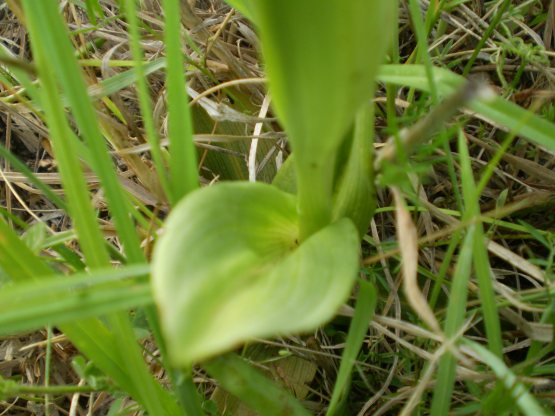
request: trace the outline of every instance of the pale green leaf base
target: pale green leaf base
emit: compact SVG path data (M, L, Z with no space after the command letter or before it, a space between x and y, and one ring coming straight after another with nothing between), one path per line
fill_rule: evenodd
M299 246L296 201L294 197L271 186L258 183L226 183L196 191L178 205L167 220L165 232L156 246L153 261L153 292L160 311L170 355L177 365L186 365L203 360L233 348L250 339L312 330L332 318L337 309L348 297L359 267L359 240L357 230L349 219L343 219L317 232Z

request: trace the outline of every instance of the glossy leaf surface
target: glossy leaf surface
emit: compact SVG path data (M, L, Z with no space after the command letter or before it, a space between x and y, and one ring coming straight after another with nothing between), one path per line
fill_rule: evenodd
M299 246L297 216L294 197L268 185L257 183L227 183L195 191L176 207L166 222L166 230L156 246L153 262L153 285L155 299L159 307L171 357L177 364L184 365L203 360L237 346L250 339L311 330L330 319L349 294L358 269L359 236L351 220L343 219L314 234Z

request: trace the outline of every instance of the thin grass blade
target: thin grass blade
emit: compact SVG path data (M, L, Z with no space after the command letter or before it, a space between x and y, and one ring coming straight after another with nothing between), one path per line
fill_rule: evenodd
M467 105L470 109L501 126L521 135L555 153L555 125L551 122L536 115L500 97L487 93L485 97L475 100ZM430 87L424 67L420 65L383 65L377 78L383 82L403 86L407 86L430 92ZM462 77L448 70L434 67L433 74L439 97L445 97L454 93L466 80Z
M532 394L528 390L518 379L516 375L512 372L500 358L479 344L465 339L464 344L476 354L482 362L488 365L495 373L519 408L522 413L527 416L546 416L549 414L538 402Z
M196 150L193 144L193 132L191 115L188 103L184 73L184 61L181 46L181 28L179 0L163 0L165 23L165 29L164 34L167 64L166 69L166 84L168 112L168 126L170 146L170 178L172 191L171 196L172 203L174 204L191 191L198 188L199 181L197 169Z
M468 292L468 283L472 269L473 253L475 226L471 225L466 231L466 235L462 242L459 255L453 275L453 281L451 287L446 320L444 327L444 332L447 337L452 337L456 335L464 321ZM456 370L456 359L450 352L446 352L440 360L436 383L433 396L431 412L432 416L442 416L448 414L455 380Z
M123 4L125 8L125 15L129 26L128 31L129 39L132 55L136 65L134 69L136 76L137 89L142 118L146 134L147 139L150 145L151 155L156 168L157 176L167 198L171 196L171 187L166 168L166 162L160 146L160 139L156 129L152 111L152 104L148 89L144 68L144 58L140 43L141 36L139 29L139 22L137 14L137 4L136 0L123 0Z
M341 359L341 363L329 406L326 414L329 416L337 414L341 404L345 399L349 388L352 371L359 352L361 348L366 334L367 334L369 322L372 320L377 302L377 293L375 287L371 283L364 281L359 281L359 292L353 318L350 325L349 331Z
M42 83L41 98L50 130L50 137L58 163L59 170L67 197L69 209L77 232L82 249L91 267L101 267L109 264L109 258L104 245L104 240L96 220L96 215L90 202L87 184L77 158L77 150L61 102L60 96L50 55L46 52L57 47L52 37L45 36L44 21L52 18L55 23L59 17L56 6L54 17L50 8L56 4L50 0L38 3L27 0L23 2L27 19L33 53Z
M247 18L252 21L256 21L255 19L254 8L252 4L252 0L225 0L229 5L236 9Z
M74 275L70 278L59 276L42 278L38 281L29 281L20 284L4 287L0 293L0 335L7 335L25 331L37 330L48 325L59 325L91 317L98 316L151 304L153 302L148 281L129 281L148 272L148 267L142 266L124 268L116 270L99 270L89 274Z
M501 336L501 330L497 308L497 303L492 282L492 274L489 263L488 253L484 239L483 225L480 223L475 225L474 258L474 269L476 273L479 287L479 293L489 346L492 352L501 358L503 348ZM471 162L463 131L459 131L459 151L461 171L461 179L463 190L463 197L465 205L465 209L463 220L469 220L480 217L480 209L479 202L481 195L475 184Z
M102 184L115 225L129 259L133 262L143 262L144 258L135 228L129 215L130 205L122 188L119 181L105 141L101 134L95 110L88 96L86 86L63 22L54 2L44 1L34 7L33 12L41 17L30 21L38 23L35 30L41 33L40 45L50 51L48 63L49 69L53 74L57 74L57 79L62 87L76 121L89 149L92 165Z
M121 387L126 389L132 394L137 394L129 375L125 368L123 368L113 353L113 346L117 342L114 336L108 330L105 325L96 319L89 319L78 323L61 325L61 328L64 332L84 354L90 357L94 357L95 364L113 378ZM4 221L0 219L0 267L15 283L36 282L39 277L45 278L55 276L54 272L39 257L35 256L17 235Z

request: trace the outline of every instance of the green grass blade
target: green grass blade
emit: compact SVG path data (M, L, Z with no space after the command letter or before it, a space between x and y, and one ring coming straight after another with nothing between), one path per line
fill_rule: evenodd
M500 357L502 356L502 348L501 331L492 281L492 274L490 268L487 249L484 241L483 224L476 224L475 228L474 243L474 267L477 277L479 288L479 293L489 346L493 353ZM480 190L476 188L470 157L463 132L459 130L459 151L461 171L461 179L463 190L463 198L465 202L465 211L462 220L464 221L479 217L480 213L479 199L480 199Z
M470 109L500 125L505 127L550 150L555 152L555 125L548 121L500 97L496 96L474 100L467 105ZM411 87L430 92L430 87L426 75L424 66L419 65L383 65L377 78L382 82ZM462 77L445 69L434 68L434 78L440 97L445 97L454 93L466 80Z
M330 0L323 3L319 0L291 1L258 0L249 3L253 8L261 39L261 45L274 109L288 134L295 157L301 232L301 241L331 222L333 171L336 153L360 106L371 97L376 75L385 55L392 31L395 3L388 0L352 0L348 2L337 0Z
M166 170L165 162L160 145L160 141L153 118L151 98L149 94L147 82L144 70L143 54L140 43L139 23L137 13L136 0L123 0L123 4L125 8L125 15L129 26L128 31L130 46L133 58L136 64L135 68L138 97L143 121L147 139L149 143L152 157L160 183L167 197L171 197L171 189Z
M477 57L484 46L493 33L495 29L501 21L503 14L507 11L508 7L512 4L511 0L505 0L503 4L499 7L496 13L488 27L484 32L478 43L475 48L471 56L467 62L464 68L462 75L466 77L470 72L474 64Z
M19 90L14 96L23 101L27 101L26 94L33 100L39 100L36 86L31 79L29 72L17 65L10 65L9 61L15 58L15 56L11 50L6 45L2 44L0 47L0 58L7 60L6 65L9 69L6 72L8 76L4 74L1 75L4 83L15 90ZM24 87L21 89L14 87Z
M425 23L422 18L420 6L418 0L409 0L409 9L417 39L418 56L421 62L423 62L433 104L437 106L438 98L437 88L434 79L432 62L428 51L427 38Z
M120 312L108 316L111 331L115 334L116 342L122 344L115 351L119 361L126 370L132 380L133 384L134 397L142 403L148 413L155 415L161 414L178 415L181 413L174 398L154 379L143 359L142 352L135 340L135 334L133 329L125 312Z
M193 133L191 115L187 97L184 73L184 61L181 46L181 28L179 0L163 0L165 23L165 30L164 34L167 64L166 71L166 83L168 114L168 122L170 161L171 199L173 205L189 192L197 188L199 184L196 155L196 150L193 144Z
M48 266L32 253L26 245L8 225L3 218L0 218L0 266L7 275L15 282L24 282L33 279L37 276L54 274Z
M24 221L11 211L1 206L0 207L0 216L5 220L11 221L13 225L15 225L21 229L23 230L27 230L29 228L29 224Z
M93 86L88 89L89 97L97 99L103 98L116 93L121 90L130 86L138 80L139 75L135 69L131 69L117 74L111 77L101 80L98 85ZM144 64L143 63L141 75L146 76L166 67L166 58L160 58Z
M0 156L10 162L11 166L18 171L27 177L32 184L39 190L43 192L46 197L55 205L59 208L63 210L67 209L65 202L57 195L53 192L51 188L38 179L25 163L21 162L20 160L1 144L0 145Z
M132 376L116 354L114 354L114 345L117 345L118 340L114 334L99 320L94 318L90 318L74 323L69 323L60 325L60 329L85 356L93 360L96 366L115 381L118 386L140 402L143 403L139 390L135 388L135 384L132 379Z
M141 354L137 351L139 361L129 362L132 358L137 356L125 348L126 341L135 344L134 335L126 339L122 339L119 333L110 331L100 320L91 318L77 322L61 324L60 328L83 354L92 359L99 368L112 378L118 385L146 407L155 410L155 414L179 415L180 412L172 398L156 383L150 381L150 388L155 390L157 402L156 406L149 406L147 401L149 397L144 394L144 388L141 383L145 384L145 379L137 378L136 373L142 369L148 376L148 371L142 362ZM36 257L17 235L4 221L0 219L0 267L15 283L36 282L39 278L52 280L55 276L54 272L38 257ZM118 303L118 298L112 298L113 302ZM120 293L119 297L128 296ZM130 363L137 368L129 367ZM146 302L146 297L141 300Z
M96 319L88 319L77 323L60 325L62 330L77 347L80 351L89 357L94 357L94 362L100 369L113 378L120 387L126 390L135 397L140 398L127 370L114 354L114 345L118 345L115 337L106 327L103 323ZM36 282L39 277L46 278L50 276L55 276L53 271L23 243L1 218L0 221L0 266L14 282L19 283L32 281Z
M83 319L151 304L152 298L148 282L132 282L128 279L148 273L148 267L142 266L125 268L114 270L99 270L89 274L74 275L70 279L58 276L44 278L39 281L31 281L3 288L0 294L0 335L7 335L25 331L37 330L48 325L59 325Z
M537 401L534 397L523 384L519 382L517 377L505 364L502 359L495 355L479 344L468 340L464 340L464 344L476 353L481 361L486 364L492 369L504 386L511 397L516 403L522 413L527 416L546 416L549 414Z
M310 415L295 398L288 393L278 387L250 365L242 359L232 354L229 354L215 359L203 365L209 374L217 379L225 390L237 397L254 410L266 416L277 416L281 415L296 416L306 416Z
M49 126L52 140L68 201L69 208L89 269L109 267L109 256L96 220L96 216L91 204L77 155L77 142L74 138L66 119L62 100L58 89L54 64L59 58L52 60L49 53L59 47L56 41L67 42L62 29L55 29L59 16L55 1L50 0L38 3L29 0L24 2L33 51L42 84L42 95L41 99ZM141 351L135 341L133 330L125 313L111 314L107 319L113 335L105 338L91 339L87 332L87 325L69 328L68 336L74 335L76 346L84 348L83 352L95 361L112 361L123 367L124 377L118 368L108 363L103 368L115 379L137 400L141 402L151 414L177 414L178 410L175 402L152 377L148 368L144 362ZM76 73L68 81L70 88L80 74ZM103 326L97 321L92 321L91 325L96 325L98 330ZM44 27L53 29L53 33L45 34ZM78 112L84 109L79 107L75 115L87 116ZM46 27L44 20L50 20ZM84 123L93 122L94 118Z
M85 0L86 9L88 17L92 24L95 25L97 24L97 17L99 17L103 16L103 13L102 8L99 2L99 0Z
M37 2L25 0L24 4L33 53L42 83L41 98L50 130L50 136L64 187L66 191L69 209L84 254L91 268L109 265L109 257L104 245L104 240L97 223L95 213L91 204L87 185L77 157L76 147L65 114L56 82L55 73L51 65L50 52L58 47L51 38L44 33L44 21L52 18L48 4L53 5L53 1ZM60 18L56 7L54 20Z
M454 275L449 301L445 326L444 330L447 337L454 337L463 323L466 310L468 287L467 287L473 264L478 266L480 289L485 291L480 294L483 305L484 316L489 344L496 355L502 356L502 348L500 326L496 308L496 302L493 290L483 233L481 224L473 224L468 229L462 244ZM450 352L446 352L440 361L436 386L434 393L432 405L432 415L442 415L448 413L455 379L456 361ZM461 180L466 211L462 220L469 220L480 215L478 200L469 154L463 134L459 134L458 142L461 170Z
M236 9L242 14L250 20L254 22L255 18L254 9L251 3L251 0L226 0L227 3L231 6Z
M181 41L181 8L178 0L163 0L164 18L164 39L166 50L166 87L168 114L168 125L170 164L170 183L171 191L169 198L173 206L182 198L190 192L199 187L199 178L197 165L196 150L193 140L193 130L192 117L186 90L185 69ZM202 415L203 413L190 369L172 369L170 363L166 360L165 365L170 371L175 390L182 406L190 416ZM164 345L164 358L166 356Z
M371 283L364 281L359 281L359 293L357 299L355 311L350 327L345 346L341 359L341 363L329 406L326 414L329 416L336 414L342 402L346 397L350 382L350 379L354 365L368 329L368 324L372 320L377 302L377 293L375 288Z
M457 263L454 272L451 288L444 331L447 337L452 337L456 335L464 321L468 291L468 283L472 269L474 242L475 226L471 225L468 229L465 237L462 243ZM453 390L456 372L456 360L451 353L447 352L440 359L436 383L434 391L431 412L432 416L442 416L448 414Z
M49 49L49 69L55 74L62 87L76 121L88 147L91 160L94 169L101 181L118 235L131 262L143 262L144 258L136 231L129 215L129 204L120 184L106 144L101 134L95 111L91 101L88 97L86 86L65 29L64 23L58 11L57 4L48 0L37 4L32 13L37 14L40 18L32 20L37 22L36 30L41 34L41 45Z
M173 374L172 377L174 381L176 394L181 405L185 411L187 416L204 416L205 414L202 408L200 396L197 392L196 386L193 379L193 375L191 369L182 369L178 370L172 370Z
M503 355L503 348L500 323L496 299L492 281L494 278L492 273L482 225L478 224L475 236L474 251L474 268L478 282L480 302L486 330L489 349L499 357Z
M429 28L428 24L434 19L434 12L440 14L441 9L437 2L434 8L431 4L428 10L425 23L421 15L420 3L416 0L409 0L409 9L417 39L418 57L420 61L424 63L425 74L427 79L431 98L431 102L433 106L441 105L439 102L439 97L434 76L434 69L430 55L429 48L427 41L429 33ZM442 128L438 133L443 143L443 149L447 158L447 167L450 178L453 183L456 181L456 175L452 153L449 148L449 141L446 130ZM460 196L457 188L455 191L455 197L460 203Z
M199 177L197 168L196 149L193 142L193 132L192 117L186 90L185 69L181 41L181 12L179 0L163 0L164 18L164 39L166 50L166 87L168 114L168 120L170 180L171 193L169 194L170 202L174 205L182 198L199 186ZM183 407L190 416L202 415L203 413L190 370L171 369L170 363L166 361L165 363L171 374L176 393ZM166 357L164 345L164 358Z

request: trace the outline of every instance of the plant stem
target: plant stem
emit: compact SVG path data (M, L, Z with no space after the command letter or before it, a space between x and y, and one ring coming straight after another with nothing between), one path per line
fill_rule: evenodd
M46 395L61 395L77 393L89 393L98 391L99 390L89 386L82 386L64 385L50 386L28 385L21 385L13 382L5 381L2 384L2 393L8 397L13 397L25 394Z
M174 368L172 371L172 375L175 386L175 390L178 400L182 407L186 412L188 416L202 416L204 413L200 402L200 398L193 380L192 368L179 370Z
M52 327L49 325L47 328L47 342L46 347L45 366L44 387L49 389L50 385L50 375L52 352ZM50 411L50 398L48 394L46 394L44 400L45 398L45 415L50 416L51 412Z
M297 174L299 225L300 223L300 240L301 242L330 223L332 216L332 192L335 163L333 155L325 158L321 157L316 158L311 155L303 159L296 157L295 159Z

